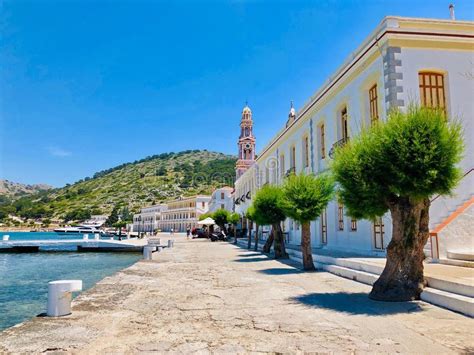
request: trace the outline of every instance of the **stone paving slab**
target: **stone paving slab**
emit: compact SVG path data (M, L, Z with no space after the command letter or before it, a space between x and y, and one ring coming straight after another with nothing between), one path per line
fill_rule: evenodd
M212 243L206 240L188 241L178 237L174 248L154 255L154 261L142 261L103 280L91 289L81 294L74 302L72 315L59 318L36 318L0 333L0 352L30 352L113 353L160 352L197 353L264 353L271 352L294 353L308 352L339 353L361 352L438 354L474 352L474 320L423 302L385 303L372 301L367 298L370 287L324 272L302 273L292 262L283 263L227 243Z

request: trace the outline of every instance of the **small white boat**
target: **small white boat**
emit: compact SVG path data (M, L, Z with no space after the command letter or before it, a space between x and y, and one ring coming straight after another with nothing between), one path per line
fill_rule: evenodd
M66 227L54 229L54 232L61 234L103 234L104 232L96 227L97 226L89 225L82 225L78 226Z

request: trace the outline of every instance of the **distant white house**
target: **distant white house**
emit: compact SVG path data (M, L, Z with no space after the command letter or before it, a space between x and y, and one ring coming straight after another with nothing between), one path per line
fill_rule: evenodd
M154 206L145 207L141 209L140 213L133 215L133 219L132 232L136 232L140 233L145 232L152 232L159 228L159 222L161 218L162 213L167 210L167 205L165 204L152 205Z
M233 211L233 200L232 193L234 188L226 186L217 189L212 193L211 198L209 204L209 212L214 212L219 209L223 209L227 210L231 212Z
M209 204L211 197L206 195L198 195L196 196L182 198L172 201L166 203L167 208L161 214L161 218L158 222L158 229L164 231L169 231L172 229L177 232L184 232L188 227L193 228L198 226L199 216L209 211Z

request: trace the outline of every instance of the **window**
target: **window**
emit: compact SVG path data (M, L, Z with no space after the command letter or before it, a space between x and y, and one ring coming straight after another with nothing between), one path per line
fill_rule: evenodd
M305 168L309 167L309 141L308 136L305 136L303 140L303 158L304 166Z
M283 154L281 155L280 156L280 171L281 177L283 177L285 173L285 158Z
M369 101L370 115L370 119L371 125L373 125L377 122L379 118L378 113L378 106L377 99L378 101L377 92L377 86L376 84L370 88L369 93Z
M342 203L338 203L338 230L343 231L344 229L344 208Z
M222 209L225 209L224 203L223 205L222 203L220 208Z
M325 152L326 154L325 147L325 128L324 124L321 124L320 129L320 137L321 159L324 159L325 157Z
M327 244L327 214L325 209L320 216L321 222L321 243L323 244Z
M357 219L353 218L351 218L351 231L357 231Z
M290 169L290 170L294 171L295 170L296 162L296 150L295 146L292 146L291 149Z
M223 200L225 198L224 193L225 192L221 192L221 200Z
M341 138L345 143L348 139L348 120L347 107L344 107L342 111L341 112Z
M444 77L442 74L431 72L419 72L419 81L420 95L421 105L425 107L441 109L446 112L446 107L444 87Z
M205 208L205 202L201 202L202 209L203 208Z

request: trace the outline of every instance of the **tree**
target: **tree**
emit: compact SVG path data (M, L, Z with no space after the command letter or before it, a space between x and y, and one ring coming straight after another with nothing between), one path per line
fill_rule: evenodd
M126 227L127 223L127 222L123 220L121 220L116 222L112 225L116 228L118 228L119 232L119 239L121 239L121 234L123 226L124 227Z
M283 187L285 203L285 211L287 216L299 222L302 228L301 248L303 259L303 268L306 270L315 270L312 256L310 226L311 221L319 217L322 212L332 198L334 193L334 184L332 178L326 174L321 174L316 177L313 175L295 175L293 174L286 179Z
M245 216L250 223L248 234L248 244L247 248L250 249L251 249L251 241L252 241L251 237L253 228L255 210L252 204L251 206L249 206L245 213Z
M374 284L370 297L377 300L400 301L418 299L422 290L424 281L423 272L424 247L429 237L429 218L430 196L450 193L457 183L461 175L456 165L461 159L463 149L462 132L459 123L447 121L444 112L426 108L411 106L406 113L395 111L391 112L386 123L381 123L365 132L345 146L337 150L333 167L335 176L340 185L339 195L352 217L372 219L382 215L389 209L392 220L392 238L387 249L387 260L386 265L379 279Z
M213 213L211 217L213 218L215 222L225 234L227 231L225 225L228 221L230 216L230 212L224 209L218 209Z
M121 220L128 221L126 222L131 222L133 220L133 216L130 211L128 207L126 206L124 207L123 207L120 213L121 217Z
M288 256L285 249L284 240L281 226L281 222L285 220L284 205L284 196L282 188L274 185L265 185L257 192L253 204L255 210L254 217L259 224L272 226L272 232L265 245L263 251L269 253L271 245L274 241L274 246L275 258L287 258Z
M240 215L237 213L234 212L229 214L228 223L232 225L232 232L234 236L234 244L236 244L237 240L236 226L240 220Z
M113 226L119 220L118 215L118 206L115 206L112 211L108 218L107 219L105 223L108 226Z

